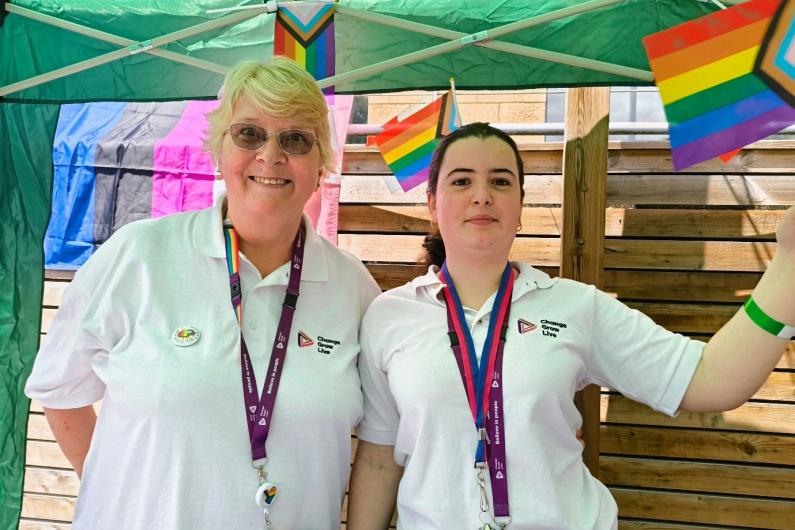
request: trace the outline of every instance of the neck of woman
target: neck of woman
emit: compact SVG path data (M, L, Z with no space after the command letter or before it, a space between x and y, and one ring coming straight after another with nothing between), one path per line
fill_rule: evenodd
M295 220L286 220L282 219L278 222L265 222L252 216L236 216L234 211L229 211L228 216L232 221L238 236L239 247L240 251L255 267L263 278L271 273L285 263L291 260L294 240L303 218L299 215Z
M241 252L255 267L258 271L261 277L264 278L285 263L290 261L292 257L292 248L297 228L296 226L296 231L270 240L253 240L239 236L239 247Z
M477 260L465 259L448 254L446 258L447 268L463 306L477 310L481 308L487 299L498 290L501 278L508 259L507 255L499 259Z

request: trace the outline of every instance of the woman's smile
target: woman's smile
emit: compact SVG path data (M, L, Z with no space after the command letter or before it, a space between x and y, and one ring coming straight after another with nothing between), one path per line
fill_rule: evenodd
M254 182L268 187L277 188L284 187L292 183L291 181L283 178L271 178L256 176L249 176L249 180Z

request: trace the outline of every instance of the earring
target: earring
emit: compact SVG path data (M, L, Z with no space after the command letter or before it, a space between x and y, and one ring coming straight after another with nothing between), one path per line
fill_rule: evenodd
M218 163L215 164L214 174L216 179L220 179L221 175L221 172L220 167Z
M520 221L516 231L519 232L521 231L523 227L521 221Z

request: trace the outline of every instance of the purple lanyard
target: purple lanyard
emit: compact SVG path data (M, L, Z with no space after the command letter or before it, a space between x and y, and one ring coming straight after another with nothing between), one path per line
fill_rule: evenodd
M465 319L463 307L445 263L439 275L445 286L442 290L446 303L448 322L448 334L476 427L480 438L475 455L475 468L488 467L492 489L495 517L509 517L509 511L502 383L502 368L504 347L507 334L514 275L509 262L503 272L491 313L487 336L478 366L473 340Z
M261 398L258 397L257 384L247 347L242 332L242 294L239 271L239 250L237 233L233 227L225 226L224 230L231 297L231 302L241 329L240 337L241 345L241 369L245 408L253 462L267 458L265 446L272 420L276 397L284 365L287 346L299 292L304 246L303 228L299 228L294 241L288 283L274 343Z

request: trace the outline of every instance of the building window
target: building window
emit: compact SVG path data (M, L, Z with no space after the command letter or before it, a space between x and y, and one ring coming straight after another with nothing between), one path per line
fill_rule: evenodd
M663 106L656 87L650 86L648 87L611 87L610 106L610 121L635 123L642 122L666 122ZM566 89L558 88L549 88L547 92L546 123L564 122ZM630 134L632 135L610 135L610 141L641 141L666 140L668 135ZM562 141L564 136L550 135L544 138L548 141Z

